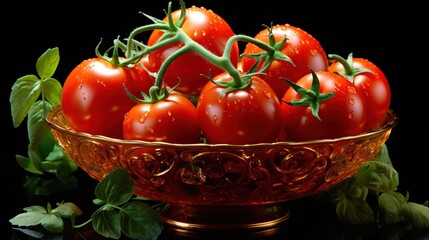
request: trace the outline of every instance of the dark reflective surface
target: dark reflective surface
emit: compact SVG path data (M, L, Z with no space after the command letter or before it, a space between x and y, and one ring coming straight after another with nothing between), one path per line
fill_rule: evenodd
M161 240L170 240L175 239L179 240L192 239L219 239L229 237L233 239L328 239L334 240L347 239L380 239L384 240L403 239L418 240L429 239L429 229L425 230L410 229L406 226L402 224L381 227L375 224L361 225L353 225L340 222L335 215L335 210L327 204L319 201L314 197L308 197L302 199L286 202L281 206L289 210L289 218L272 227L252 229L248 228L236 229L196 229L176 228L164 223L164 229L158 239ZM30 197L22 192L17 198L27 200L20 203L24 207L32 205L38 205L45 206L48 201L52 205L63 200L73 202L82 209L84 215L77 217L77 222L81 223L87 220L96 208L97 206L92 203L96 181L88 177L86 174L79 170L76 174L81 185L77 188L64 191L47 196L34 196ZM73 231L67 231L61 234L48 234L42 239L70 239L77 240L92 239L96 240L101 239L106 239L92 230L89 223L88 227L83 228ZM11 239L22 240L32 240L37 238L31 237L18 230L13 230L9 223L8 231L10 234ZM15 215L22 212L18 211ZM128 239L124 237L120 239Z

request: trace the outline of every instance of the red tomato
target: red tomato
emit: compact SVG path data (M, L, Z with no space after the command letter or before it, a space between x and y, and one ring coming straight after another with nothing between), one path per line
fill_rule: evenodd
M235 35L227 22L211 10L193 6L186 9L186 17L181 28L193 40L214 54L220 56L223 54L226 43L230 37ZM177 85L180 79L180 85L175 88L176 91L191 95L198 95L201 90L208 80L204 75L208 75L215 76L224 71L222 69L214 65L202 57L195 53L185 53L173 61L166 72L163 80L167 85L172 87ZM149 54L149 60L153 70L158 71L165 59L182 47L183 43L177 43L171 44L154 51ZM235 41L230 53L230 59L234 66L237 64L239 55L238 43ZM154 30L148 40L148 45L151 46L157 42L164 33L159 30ZM173 20L179 19L181 11L177 10L172 13ZM163 21L167 21L166 17Z
M295 141L302 141L320 139L328 139L356 135L362 133L365 125L366 117L366 104L364 98L353 84L345 78L338 74L327 71L323 71L313 73L317 76L315 79L312 73L305 75L295 83L308 91L311 100L314 104L319 106L318 113L320 120L314 116L311 107L307 104L300 106L294 106L285 102L292 102L303 98L299 93L292 88L289 88L284 95L281 107L284 130L290 140ZM316 94L316 90L310 88L315 80L320 82L319 90L321 94L335 93L331 98L321 101L315 98Z
M71 71L64 83L62 94L62 110L65 117L70 126L76 131L116 138L122 138L122 124L125 112L128 112L135 103L126 93L123 84L136 96L141 96L140 92L142 91L147 93L150 86L154 85L154 80L138 65L132 68L118 67L112 65L106 60L99 58L92 58L83 61Z
M329 71L338 73L346 77L351 81L352 81L365 98L367 109L367 117L365 131L369 131L374 130L379 127L379 125L385 117L390 106L391 94L389 83L383 72L374 64L368 60L363 58L353 58L351 54L348 60L353 62L342 62L336 61L329 66ZM344 64L346 64L347 69L345 69ZM371 71L361 71L364 69Z
M157 141L175 143L196 143L200 142L201 133L199 125L196 107L189 99L182 95L176 94L170 94L167 98L154 103L140 103L136 105L125 115L123 123L123 131L124 139L132 140Z
M141 67L147 71L152 72L154 72L149 61L149 59L148 55L144 55L140 60L139 64L141 64Z
M197 108L202 132L206 138L208 143L219 144L219 143L232 144L249 144L275 141L280 131L281 125L281 119L280 102L272 89L267 83L257 76L252 76L252 83L250 87L221 94L225 88L211 82L207 83L200 93L198 100ZM215 77L213 81L231 81L230 74L224 73Z
M269 83L276 93L279 98L283 97L285 92L289 87L289 83L279 78L285 78L295 82L303 76L310 73L310 68L316 71L327 71L329 63L325 52L318 40L315 39L312 35L301 29L287 24L273 26L272 31L274 37L277 42L281 41L286 35L287 41L280 50L292 60L293 64L287 61L281 60L274 60L265 72L267 74L259 76ZM242 65L243 71L248 71L255 63L255 59L247 57L242 57ZM253 44L248 43L245 48L243 54L256 54L262 52L260 48ZM269 33L268 29L264 29L257 34L254 38L267 43L269 42Z

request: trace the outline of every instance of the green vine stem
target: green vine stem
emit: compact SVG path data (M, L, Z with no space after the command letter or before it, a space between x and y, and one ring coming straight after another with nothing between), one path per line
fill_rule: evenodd
M184 54L192 52L199 55L214 65L223 69L232 77L233 81L221 85L225 87L227 91L232 91L236 89L242 89L251 85L250 77L257 74L261 74L270 63L276 59L289 61L293 64L289 57L279 51L286 42L286 35L283 41L277 43L271 40L269 44L245 35L235 35L228 40L225 46L224 52L221 56L217 56L196 42L185 33L181 27L183 23L186 13L186 8L183 0L180 0L181 8L181 14L178 20L174 23L171 11L172 2L169 2L167 14L168 21L166 22L143 13L143 14L154 22L153 24L145 25L137 28L132 31L126 40L126 44L121 43L117 38L113 49L113 56L112 61L117 61L114 63L119 64L116 54L119 48L125 51L125 60L120 64L136 64L144 56L167 45L179 42L183 43L182 47L165 59L157 74L154 87L144 101L147 102L154 102L164 97L168 96L168 94L162 85L164 76L168 68L172 62ZM230 59L230 54L233 44L240 41L254 44L265 51L265 54L258 54L259 58L265 60L264 67L252 73L256 67L252 70L243 74L232 63ZM151 46L146 45L135 40L139 34L157 29L165 31L164 34L157 43ZM163 93L158 91L164 91Z

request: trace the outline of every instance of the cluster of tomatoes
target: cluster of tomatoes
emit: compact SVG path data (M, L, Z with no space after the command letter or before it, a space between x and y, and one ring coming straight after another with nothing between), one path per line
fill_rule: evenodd
M258 42L249 41L241 53L237 42L227 43L235 34L226 21L212 11L201 7L186 8L186 17L180 18L183 9L172 12L171 16L190 39L184 42L168 40L173 36L166 36L164 29L154 29L144 46L148 53L140 58L138 63L130 66L118 66L100 57L85 60L72 70L64 83L62 95L62 107L63 113L70 126L76 131L122 139L132 139L178 143L199 143L203 140L208 143L247 144L280 141L302 141L355 135L376 129L389 110L390 98L389 83L381 70L367 59L355 58L350 54L347 59L334 55L327 55L318 40L300 28L287 24L263 28L253 39L269 44L278 53L285 54L266 63L269 56ZM159 74L162 74L162 85L158 84ZM257 74L244 75L250 71ZM167 16L163 21L168 22Z

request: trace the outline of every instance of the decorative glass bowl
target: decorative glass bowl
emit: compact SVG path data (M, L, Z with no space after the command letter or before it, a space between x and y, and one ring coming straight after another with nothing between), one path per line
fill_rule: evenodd
M135 183L135 195L168 203L170 207L163 214L163 222L179 228L191 229L270 228L288 219L289 213L280 203L317 194L339 183L354 174L363 163L374 159L382 146L388 139L392 129L398 122L396 115L390 110L378 130L360 135L341 138L302 142L279 142L244 145L212 144L174 144L162 142L150 142L114 139L103 136L87 134L73 131L65 120L60 106L47 113L46 120L56 140L74 162L94 179L100 180L117 166L127 168Z

